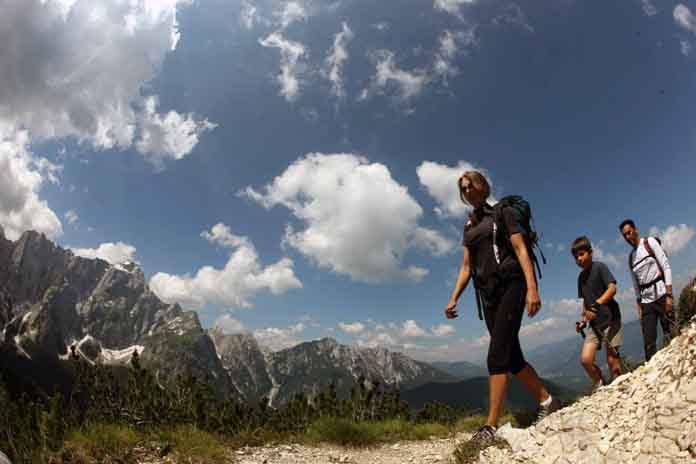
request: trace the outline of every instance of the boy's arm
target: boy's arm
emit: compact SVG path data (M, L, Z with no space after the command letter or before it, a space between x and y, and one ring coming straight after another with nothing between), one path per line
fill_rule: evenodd
M596 301L600 305L604 305L609 303L613 299L616 294L617 290L616 283L614 282L610 282L606 290Z

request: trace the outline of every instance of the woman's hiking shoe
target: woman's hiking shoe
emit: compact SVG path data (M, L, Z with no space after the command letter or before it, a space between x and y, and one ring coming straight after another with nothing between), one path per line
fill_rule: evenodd
M489 425L484 425L476 432L473 435L468 443L477 444L481 449L494 443L496 439L496 429Z
M549 415L558 410L562 407L560 400L556 397L552 397L552 401L548 406L544 406L540 405L537 410L537 417L535 423L540 421Z

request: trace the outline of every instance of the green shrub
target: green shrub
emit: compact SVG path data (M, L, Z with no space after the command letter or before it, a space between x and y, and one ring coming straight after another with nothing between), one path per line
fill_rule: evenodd
M182 425L162 430L155 434L158 441L171 444L175 453L178 457L183 458L185 462L199 462L208 464L223 463L228 461L228 452L222 439L216 435L199 429L191 425Z
M97 423L87 425L78 430L73 430L67 434L62 455L79 456L88 462L102 462L106 459L127 461L131 455L133 449L142 439L142 435L131 428L125 426L110 424Z

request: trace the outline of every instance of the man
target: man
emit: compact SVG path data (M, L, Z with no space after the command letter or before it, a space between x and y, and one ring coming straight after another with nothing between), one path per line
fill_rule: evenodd
M646 362L656 353L657 323L658 317L662 328L665 342L669 340L674 333L676 325L674 314L674 306L672 290L672 277L671 268L665 253L659 241L653 237L641 238L633 220L626 219L618 226L624 238L633 248L629 256L629 264L636 295L638 313L640 317L644 341L644 347Z

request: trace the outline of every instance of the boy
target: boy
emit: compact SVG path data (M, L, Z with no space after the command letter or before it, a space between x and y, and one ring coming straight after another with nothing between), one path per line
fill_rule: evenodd
M613 379L621 374L619 350L623 340L623 331L619 306L614 297L616 293L616 280L603 262L593 262L592 246L589 239L582 235L573 242L571 250L577 264L582 270L578 277L578 297L583 300L582 321L588 323L590 327L583 346L581 356L581 363L587 372L592 381L592 391L605 384L601 369L595 363L595 355L597 350L601 350L603 343L607 346L607 362ZM580 325L577 330L582 330Z

